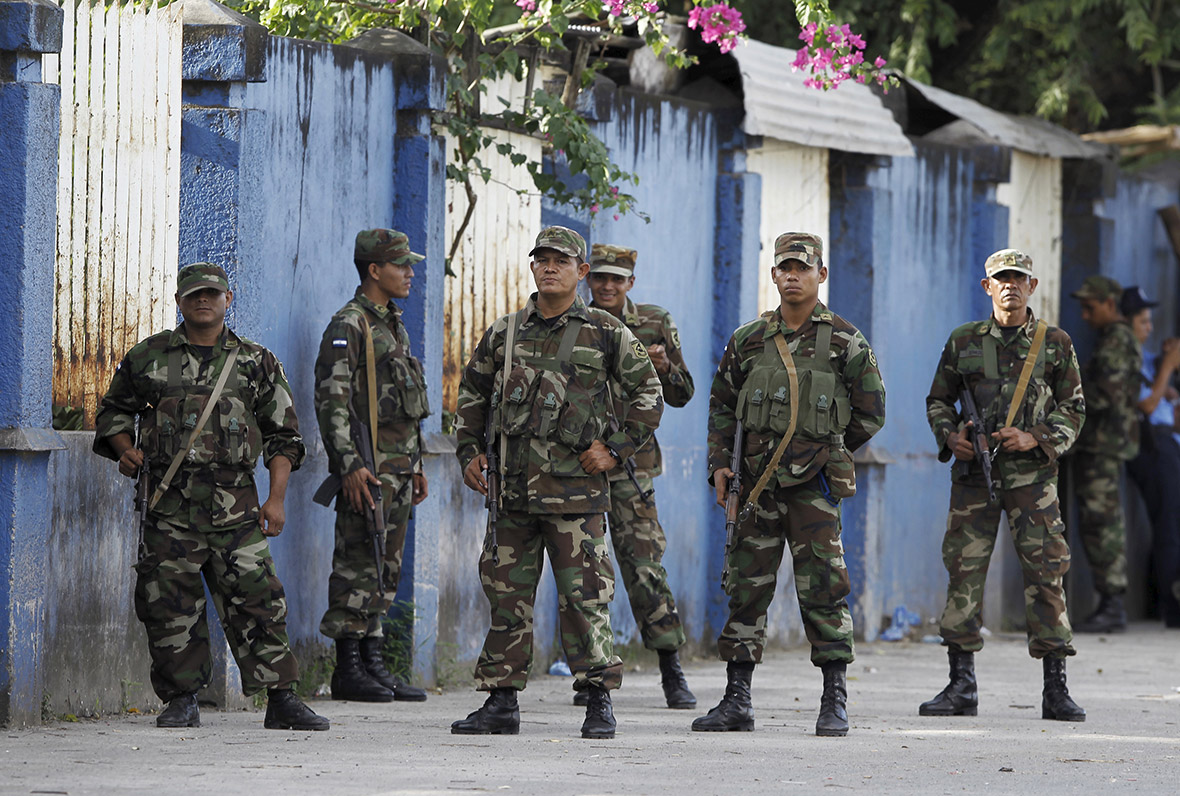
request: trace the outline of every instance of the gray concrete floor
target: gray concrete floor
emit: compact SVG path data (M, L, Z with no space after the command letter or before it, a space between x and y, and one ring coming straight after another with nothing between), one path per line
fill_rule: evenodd
M1084 724L1040 720L1040 664L1028 657L1022 636L995 636L977 659L982 704L978 718L920 719L916 707L946 684L946 656L941 646L911 643L861 645L849 675L851 733L843 740L813 736L821 679L802 649L776 651L755 671L753 691L757 725L755 733L706 734L689 732L689 722L719 701L725 684L723 664L710 660L692 661L685 670L700 702L696 711L664 709L655 670L628 671L614 701L620 730L614 741L585 741L578 736L582 710L571 705L570 679L539 675L521 696L522 734L514 737L452 736L448 725L483 703L474 691L452 690L418 704L369 705L318 700L312 706L334 722L325 734L264 731L261 713L204 711L201 729L159 730L150 715L129 715L0 732L0 794L412 794L502 792L507 794L814 793L850 790L871 793L1178 793L1180 787L1180 632L1144 623L1119 636L1080 636L1068 669L1071 693L1090 715Z

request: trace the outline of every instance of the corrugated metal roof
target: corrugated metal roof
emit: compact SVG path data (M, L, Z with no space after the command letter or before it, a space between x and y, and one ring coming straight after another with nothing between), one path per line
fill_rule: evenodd
M915 151L891 113L868 87L850 82L843 83L838 90L823 91L803 86L806 73L790 69L796 51L750 40L732 50L740 68L744 97L745 116L742 126L743 132L805 145L861 153L911 157Z
M997 111L971 99L903 77L903 81L926 100L958 118L963 124L953 123L945 127L954 129L938 130L926 137L951 143L965 140L969 137L1037 155L1063 158L1102 159L1110 157L1110 149L1103 145L1088 142L1068 130L1041 119L1012 115ZM965 130L964 124L973 129Z

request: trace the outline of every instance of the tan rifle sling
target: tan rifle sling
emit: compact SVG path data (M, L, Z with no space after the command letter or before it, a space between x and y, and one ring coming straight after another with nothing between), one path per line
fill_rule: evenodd
M790 414L787 429L770 462L759 478L747 499L743 512L753 511L758 498L775 472L795 432L798 416L798 407L799 389L797 371L785 337L780 333L775 333L774 340L783 363L787 370L788 376Z
M1038 320L1028 354L1025 359L1023 366L1008 412L1004 427L1011 427L1019 410L1032 375L1038 357L1046 335L1047 323L1043 320Z

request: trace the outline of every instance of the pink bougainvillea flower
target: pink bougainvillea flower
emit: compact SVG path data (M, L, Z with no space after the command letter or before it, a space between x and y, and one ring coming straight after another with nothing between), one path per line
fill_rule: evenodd
M522 9L525 13L535 11L536 7L536 0L516 0L516 5Z

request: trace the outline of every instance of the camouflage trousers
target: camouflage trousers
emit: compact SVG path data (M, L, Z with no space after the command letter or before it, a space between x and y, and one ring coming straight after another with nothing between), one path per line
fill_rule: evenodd
M203 574L240 673L244 693L248 696L265 689L290 687L299 678L297 662L290 649L286 627L287 608L283 587L276 574L268 543L255 520L229 529L206 530L152 516L144 535L144 553L135 567L137 574L135 593L136 614L146 629L151 659L151 682L156 693L163 702L182 694L194 692L208 684L212 673Z
M1093 574L1095 589L1103 595L1123 594L1127 588L1126 559L1126 535L1120 489L1120 460L1114 457L1086 452L1071 456L1071 474L1078 503L1078 528L1085 553Z
M760 663L765 643L767 613L775 593L778 572L786 547L790 547L796 591L805 632L812 647L811 660L817 666L834 661L851 662L854 658L852 617L846 600L851 588L841 540L840 508L826 501L815 478L804 484L781 488L772 482L760 496L754 516L736 528L732 548L727 555L727 574L724 585L729 598L729 617L717 641L721 660Z
M387 531L383 554L385 595L381 595L378 588L378 573L374 555L374 544L364 516L355 512L341 493L336 502L335 542L332 572L329 577L328 606L321 620L320 632L331 639L377 637L382 635L381 620L393 604L398 584L412 501L412 475L385 475L381 477Z
M1029 651L1033 658L1062 657L1075 654L1062 584L1071 560L1059 507L1056 479L1018 488L998 489L999 502L990 504L986 487L952 483L950 507L942 550L943 560L949 574L947 598L939 629L946 645L958 651L974 652L983 648L982 610L987 572L997 536L1001 510L1005 512L1022 570Z
M533 607L546 551L552 564L559 597L558 603L561 641L578 691L592 685L608 689L618 688L622 678L622 662L614 653L609 607L614 591L614 573L607 546L602 514L539 515L518 511L504 511L496 524L499 564L493 564L490 539L486 539L479 566L482 585L491 607L491 624L474 672L478 690L506 687L524 690L533 658Z
M685 635L661 560L666 549L666 539L658 518L653 495L650 507L628 478L610 481L611 509L608 514L610 538L629 601L645 647L651 650L677 651L685 642ZM639 473L637 479L644 490L652 488L652 478Z

